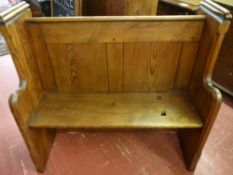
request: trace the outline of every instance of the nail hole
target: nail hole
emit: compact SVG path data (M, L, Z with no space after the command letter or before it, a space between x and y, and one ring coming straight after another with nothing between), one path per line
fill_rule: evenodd
M162 111L164 112L161 112L161 116L167 116L166 111Z
M161 100L163 98L160 96L155 97L158 99L156 100Z

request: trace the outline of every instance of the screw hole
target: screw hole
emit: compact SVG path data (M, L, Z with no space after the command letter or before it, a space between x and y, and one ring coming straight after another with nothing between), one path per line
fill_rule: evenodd
M158 99L156 100L161 100L163 98L160 96L155 97Z
M166 111L162 111L164 112L161 112L161 116L167 116Z

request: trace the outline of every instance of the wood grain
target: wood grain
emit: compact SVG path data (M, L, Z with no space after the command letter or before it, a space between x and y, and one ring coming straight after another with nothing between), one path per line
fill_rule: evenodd
M57 85L60 92L104 92L108 91L107 65L106 45L104 44L48 44L48 49L50 54L50 58L52 61L52 65Z
M71 23L55 21L50 23L40 23L40 30L43 35L45 43L48 43L106 43L110 42L114 43L131 42L144 42L149 41L153 42L166 41L199 41L203 25L203 21L155 21L136 21L134 22L125 20L124 22L114 21L115 17L112 17L113 21L89 21L87 22L83 21L79 21L78 17L76 21ZM83 34L78 36L77 33ZM35 23L30 24L35 26ZM52 19L47 19L50 21Z
M175 88L180 89L185 88L188 86L190 79L193 67L196 59L199 43L195 42L184 42L183 45L180 58L178 67L175 80Z
M182 44L181 42L170 42L166 43L152 43L151 46L151 53L149 63L149 79L150 89L154 91L164 91L172 89L174 86L174 81L176 74L181 52Z
M147 91L149 88L148 79L148 72L149 68L148 65L148 61L150 58L150 43L126 43L128 44L124 44L124 65L123 86L123 91Z
M6 41L20 79L20 84L18 89L10 96L9 101L9 105L12 113L27 146L32 159L38 171L43 171L45 167L55 135L54 130L40 129L32 129L28 127L27 122L33 111L38 104L42 96L43 92L42 84L38 75L36 63L33 57L32 51L30 45L29 39L26 31L24 27L24 19L31 17L31 11L26 10L17 18L11 19L11 23L8 23L8 25L1 25L0 30L4 37Z
M123 87L124 91L162 91L169 90L173 87L174 79L179 60L181 49L182 44L179 42L169 43L165 42L163 43L147 43L129 44L125 44L124 49L124 72Z
M29 36L29 40L31 47L33 50L33 56L37 64L38 69L40 78L42 83L42 85L45 91L49 91L50 92L55 91L57 87L56 86L54 76L53 70L52 72L51 62L49 58L47 49L45 44L44 43L43 36L40 30L39 25L27 25L26 28L27 32Z
M107 62L108 74L109 88L109 92L120 92L122 91L123 83L123 74L124 56L124 47L122 43L117 44L113 44L109 43L108 45L107 43Z
M185 94L173 93L172 94L168 93L115 93L81 94L67 94L58 93L46 94L43 98L40 104L30 120L28 124L32 127L41 128L187 128L192 127L197 128L202 127L202 124L190 101L188 99ZM164 110L162 103L165 103L166 109L166 116L162 116L163 110Z
M203 129L194 130L182 130L178 131L179 138L187 168L194 171L202 151L215 120L219 109L221 104L221 94L219 90L213 87L211 79L212 74L221 45L223 41L225 35L230 25L229 19L222 17L226 15L216 16L209 8L205 8L205 6L201 6L199 13L207 15L206 22L203 29L202 40L201 40L198 52L197 59L194 66L192 75L189 86L189 93L195 105L198 112L202 118L204 125Z
M124 15L131 15L135 16L146 15L156 15L157 12L158 0L130 0L126 0L125 11Z

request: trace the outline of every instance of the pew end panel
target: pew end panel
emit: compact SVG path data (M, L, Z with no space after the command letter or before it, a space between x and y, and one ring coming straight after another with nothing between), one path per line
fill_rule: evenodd
M0 32L4 37L7 43L9 50L17 71L20 81L19 87L9 98L9 105L12 112L14 118L19 128L22 135L27 146L32 159L38 171L41 172L44 170L55 135L55 129L38 129L30 128L27 123L28 120L39 103L44 93L41 84L37 71L37 68L34 62L30 46L28 39L27 34L24 28L24 18L31 18L31 13L29 9L29 5L23 2L0 14Z
M189 170L194 170L200 157L203 148L217 116L219 109L221 105L222 97L221 93L218 89L213 86L212 81L212 73L225 35L229 28L232 16L228 10L209 0L203 0L201 4L198 14L206 15L206 19L200 43L199 49L194 67L188 88L188 91L193 102L203 122L203 128L199 129L189 129L191 130L184 129L178 130L178 135L186 164Z
M38 170L43 172L55 134L55 129L142 129L173 128L178 129L178 135L188 170L194 170L219 108L221 101L221 93L213 87L210 81L213 67L222 41L229 26L230 13L206 0L202 4L200 15L190 16L142 16L106 17L32 18L26 4L21 4L24 8L19 12L14 9L9 12L0 15L1 24L0 28L6 39L21 81L20 89L10 97L9 101L12 112L27 144L33 160Z

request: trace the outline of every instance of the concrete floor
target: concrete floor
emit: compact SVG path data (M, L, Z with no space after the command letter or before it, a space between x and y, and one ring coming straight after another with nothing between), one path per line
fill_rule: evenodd
M171 131L147 131L95 132L59 133L56 138L55 142L48 161L47 167L43 175L193 175L233 175L233 101L230 97L224 96L224 101L220 110L217 120L211 133L195 172L193 173L186 171L181 153L175 133ZM18 79L13 64L9 55L0 58L0 175L37 175L35 168L29 156L29 154L9 109L7 101L10 93L14 91L18 85Z

